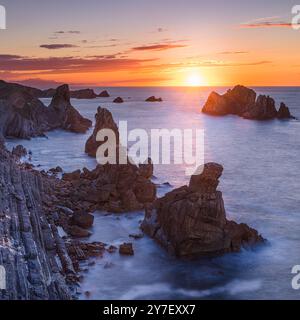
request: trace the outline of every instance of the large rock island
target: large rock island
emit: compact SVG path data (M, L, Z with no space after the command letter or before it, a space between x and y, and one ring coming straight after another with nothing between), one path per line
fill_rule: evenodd
M291 119L295 118L291 115L287 106L283 102L277 112L274 99L268 96L262 95L257 96L255 91L246 87L238 85L232 89L228 90L225 94L221 95L213 91L209 96L201 112L216 116L222 116L231 114L240 116L247 119L258 120L285 119Z
M189 258L214 255L237 251L243 246L253 245L263 241L263 238L259 235L257 231L244 224L237 224L236 222L227 220L222 194L217 188L223 169L221 165L214 163L209 163L204 165L204 169L201 174L192 176L190 180L189 186L183 186L168 193L163 197L155 201L153 205L148 207L146 210L145 218L141 226L143 231L164 247L172 254L178 257L185 257Z
M70 103L70 91L68 85L63 85L57 88L53 98L49 107L45 106L39 99L35 97L36 92L20 85L10 84L1 81L0 86L0 132L3 136L28 139L32 137L44 135L48 131L56 129L62 129L78 133L85 133L92 124L90 120L83 117L80 114Z

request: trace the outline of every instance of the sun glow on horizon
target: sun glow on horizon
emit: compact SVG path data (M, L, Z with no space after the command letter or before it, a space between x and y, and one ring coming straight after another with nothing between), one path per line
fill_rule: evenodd
M194 87L205 86L206 84L204 79L202 75L197 71L192 71L194 72L189 73L185 81L186 85L189 86Z

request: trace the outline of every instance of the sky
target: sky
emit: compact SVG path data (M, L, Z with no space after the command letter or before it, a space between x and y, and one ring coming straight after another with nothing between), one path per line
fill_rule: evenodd
M7 30L0 30L0 78L9 81L14 81L42 87L50 87L56 84L65 83L81 86L229 86L239 84L254 86L300 86L300 31L292 28L292 7L296 4L294 0L237 1L167 0L112 0L108 1L96 0L53 0L49 1L27 0L0 0L0 4L6 8Z

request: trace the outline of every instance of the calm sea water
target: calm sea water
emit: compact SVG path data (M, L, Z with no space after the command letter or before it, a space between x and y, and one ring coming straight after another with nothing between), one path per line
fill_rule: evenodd
M89 241L100 241L117 245L126 241L134 242L135 257L121 257L118 253L106 255L85 273L81 288L82 292L90 291L92 299L268 299L300 299L300 291L293 290L291 286L291 268L300 262L300 121L272 121L264 122L244 120L235 116L215 117L204 115L200 111L208 95L213 89L222 94L227 88L108 88L112 97L93 100L73 100L72 104L85 116L93 120L96 110L99 105L110 109L116 121L127 120L129 128L143 128L149 130L153 128L196 128L205 130L205 160L221 163L224 167L224 171L219 188L223 193L228 217L239 222L244 222L255 228L268 240L268 244L250 251L246 250L239 253L225 255L221 257L190 262L179 261L169 256L155 243L147 237L137 240L130 239L128 234L139 233L139 224L143 217L143 211L119 215L108 215L104 212L96 212L93 233ZM48 139L38 138L27 141L9 141L8 147L21 143L33 152L33 163L44 169L59 165L67 171L85 167L93 168L96 164L94 159L87 157L84 153L85 142L92 129L86 135L79 135L62 131L48 132ZM170 182L171 187L162 187L158 189L160 195L188 182L184 166L166 165L155 166L156 183ZM268 94L275 98L278 105L282 100L289 106L293 115L300 118L300 88L282 87L253 88L259 93ZM147 103L143 101L152 94L163 98L163 103ZM118 105L111 102L116 95L125 98L125 103ZM44 103L49 103L50 99L43 99ZM82 294L81 299L87 298Z

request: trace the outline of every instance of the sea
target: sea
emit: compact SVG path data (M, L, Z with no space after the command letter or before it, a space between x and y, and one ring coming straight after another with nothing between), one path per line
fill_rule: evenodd
M258 230L267 241L264 245L217 257L191 261L179 260L167 254L165 250L147 236L137 240L132 239L128 235L141 233L140 224L144 216L144 211L119 214L114 214L98 211L94 213L95 219L92 236L87 241L100 241L117 246L125 242L133 242L135 256L120 256L118 252L95 259L95 265L87 267L83 265L83 278L78 294L79 299L225 299L300 299L300 290L293 289L292 280L295 275L291 272L295 265L300 265L300 120L283 121L276 120L266 121L256 121L243 119L236 116L215 117L203 114L201 110L210 92L224 93L228 88L222 87L206 88L182 87L111 87L113 88L96 88L97 93L105 89L110 93L111 97L91 100L72 100L72 105L84 116L94 121L97 107L105 107L111 111L116 122L127 121L129 130L139 128L149 132L153 129L198 129L204 131L204 162L216 162L223 165L224 171L220 180L219 189L223 194L228 219L245 223ZM46 170L59 165L67 172L86 167L92 169L97 165L96 160L87 156L84 152L85 143L93 129L85 134L77 134L59 130L47 133L47 137L34 138L30 140L8 140L7 145L9 149L20 143L32 152L32 163L40 170ZM153 182L158 185L158 196L162 196L173 189L188 183L185 164L156 164L154 170ZM300 87L252 87L257 93L269 95L275 99L277 108L282 101L289 107L292 114L300 119ZM163 98L163 102L149 103L144 100L153 95ZM122 97L126 101L122 104L111 103L116 96ZM51 99L41 99L47 106Z

